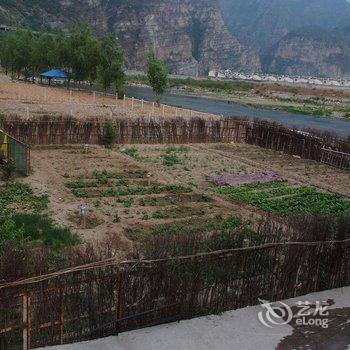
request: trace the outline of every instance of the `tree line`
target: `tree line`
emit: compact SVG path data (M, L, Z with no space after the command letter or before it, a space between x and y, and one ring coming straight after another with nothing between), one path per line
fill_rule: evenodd
M124 98L124 87L126 78L124 70L124 53L114 33L108 33L100 37L94 36L90 27L85 24L78 24L71 27L67 34L35 33L29 30L20 29L3 34L0 41L0 63L6 74L10 74L12 78L24 77L25 80L33 80L41 73L54 68L60 68L68 73L68 87L70 82L87 82L91 85L97 82L101 84L104 90L114 88L118 94L119 98ZM151 51L148 55L148 73L149 81L156 94L156 100L159 105L168 83L167 74L163 64Z

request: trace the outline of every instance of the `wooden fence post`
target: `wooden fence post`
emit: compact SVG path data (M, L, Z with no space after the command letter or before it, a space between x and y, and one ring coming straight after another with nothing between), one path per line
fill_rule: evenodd
M163 119L165 115L165 107L166 106L162 105L162 115Z
M93 104L97 103L96 102L96 93L97 92L93 91Z
M117 288L117 298L116 313L117 323L116 321L117 329L117 335L120 331L119 321L122 317L123 310L122 307L122 303L123 297L122 299L123 287L123 283L122 278L123 274L119 274L119 278Z
M60 332L59 337L60 341L60 345L63 345L64 343L64 310L63 295L63 291L61 286L59 294L60 296L60 317L59 324Z
M23 339L23 350L29 350L30 348L30 327L31 329L30 320L30 297L27 293L22 296L22 311L23 331L23 335L22 333Z
M154 116L155 110L155 104L153 101L152 106L152 113Z
M73 94L72 90L70 90L70 102L72 102Z
M143 111L144 107L144 101L142 98L141 103L141 111Z

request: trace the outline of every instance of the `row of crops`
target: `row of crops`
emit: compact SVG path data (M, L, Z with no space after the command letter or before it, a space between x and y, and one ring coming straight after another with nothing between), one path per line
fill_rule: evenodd
M170 184L164 185L156 183L148 183L147 176L147 172L138 169L136 170L130 170L125 173L114 173L105 171L95 171L90 175L84 176L80 176L76 179L68 181L66 185L75 196L81 198L114 197L142 195L146 195L166 193L174 194L187 193L191 193L193 188L185 187L175 184Z
M245 202L258 209L284 216L288 216L296 214L328 214L350 212L350 201L338 195L318 192L315 188L309 187L302 187L292 186L286 183L276 181L268 183L253 183L238 187L222 187L214 189L214 191L227 197L234 201Z

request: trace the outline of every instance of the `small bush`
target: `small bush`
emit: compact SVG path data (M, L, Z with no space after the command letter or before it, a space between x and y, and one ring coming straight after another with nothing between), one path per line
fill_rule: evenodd
M115 144L117 138L117 134L115 129L111 123L107 123L105 126L104 131L104 133L102 137L102 143L105 147L110 148Z
M23 227L16 227L16 223L15 222L11 217L8 217L4 219L4 220L0 225L0 248L2 244L11 242L16 244L20 243L21 244L26 241L25 234Z
M13 161L11 160L8 161L8 162L1 166L1 170L4 176L4 180L8 180L12 178L13 175L16 170L16 167Z
M142 158L139 154L137 149L134 147L130 147L128 148L122 149L121 152L123 154L133 158L136 160L142 160Z
M174 166L174 165L179 163L179 159L177 155L175 153L171 153L169 154L165 154L163 157L163 164L166 166Z

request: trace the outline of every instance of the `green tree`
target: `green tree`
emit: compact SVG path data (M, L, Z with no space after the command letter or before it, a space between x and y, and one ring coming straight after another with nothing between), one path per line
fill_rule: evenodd
M33 76L34 76L48 70L58 66L57 47L56 37L47 33L43 33L37 37L33 39L32 44L32 56Z
M91 84L97 77L97 69L100 59L99 55L100 51L100 45L98 40L92 35L91 28L83 23L75 26L71 29L67 39L68 43L68 49L71 53L66 53L66 59L72 75L75 80L80 82L88 79Z
M124 64L124 57L122 49L120 47L114 34L110 33L102 37L101 44L100 58L99 71L99 77L105 91L113 85L118 93L118 98L123 98L124 96L125 73L123 68Z
M5 69L5 73L7 74L10 72L12 75L13 58L12 51L12 47L14 44L15 37L12 35L8 34L4 34L1 38L0 45L0 62L1 66Z
M67 88L69 88L70 82L72 76L73 64L73 57L72 52L70 46L69 39L63 33L59 33L59 34L56 38L56 44L55 53L56 61L55 59L56 65L56 67L58 67L69 73L68 79L68 83Z
M154 91L156 95L156 102L159 107L161 102L161 101L168 85L168 76L165 68L163 62L156 58L154 53L150 53L148 56L148 71L147 73L149 82Z
M95 81L97 80L98 76L98 67L100 63L101 57L101 44L99 40L93 37L90 37L86 44L86 46L87 58L85 63L86 65L87 77L90 84L92 86Z
M32 75L33 71L32 49L33 41L33 36L30 31L22 30L16 30L18 31L13 31L5 35L1 45L1 63L5 70L10 72L12 77L24 75L25 79Z
M27 31L21 31L21 30L17 32L17 37L15 53L15 61L16 71L18 75L23 75L26 81L33 73L33 67L32 50L33 36L30 31L26 30Z

